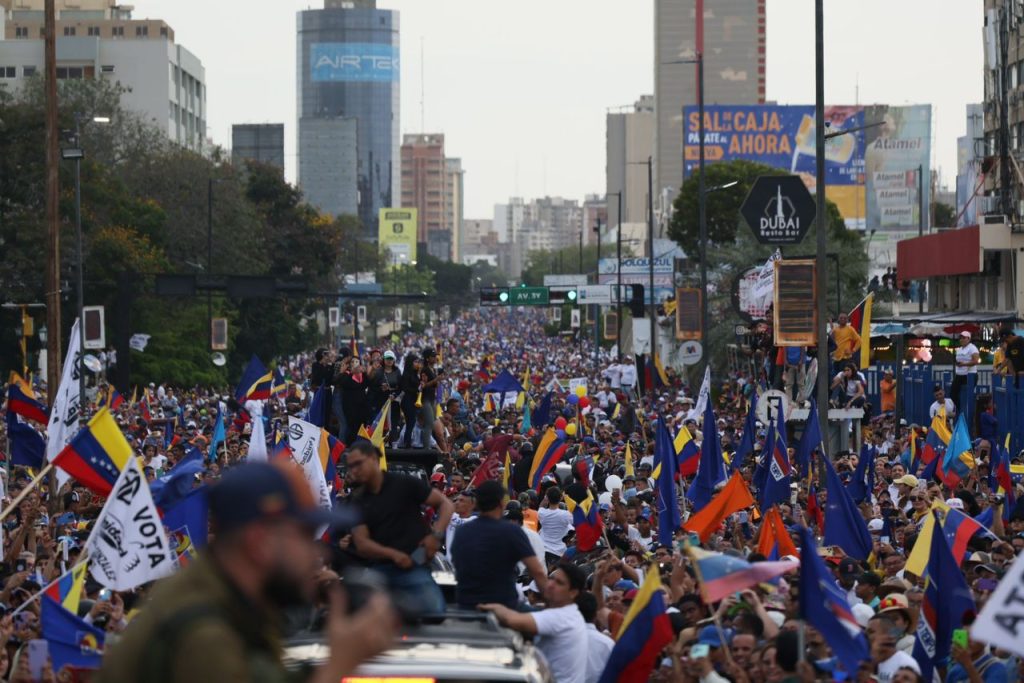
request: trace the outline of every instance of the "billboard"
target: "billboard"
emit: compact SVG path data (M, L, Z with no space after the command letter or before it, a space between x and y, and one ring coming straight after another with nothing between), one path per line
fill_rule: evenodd
M309 46L311 81L316 82L397 82L399 78L399 49L396 45L377 43L314 43Z
M916 200L916 191L900 194L891 190L910 190L908 183L912 180L916 189L916 177L898 176L894 172L915 172L919 163L928 168L928 143L930 132L930 105L896 107L880 106L829 106L824 109L829 134L849 129L853 132L826 140L825 167L826 196L836 204L850 229L905 229L910 216L909 200ZM816 183L815 140L815 118L813 105L710 105L705 107L705 158L707 163L740 159L766 164L800 176L813 193ZM697 168L699 157L699 115L696 107L685 107L684 112L685 140L685 171L688 176Z
M416 257L417 219L417 209L383 208L379 210L379 249L382 251L386 249L390 251L390 257L394 263L404 262L411 263Z
M649 259L645 257L639 258L622 258L621 279L623 285L639 284L645 287L645 304L650 305L650 272ZM673 275L674 259L669 256L654 258L654 279L655 301L660 302L664 301L674 294L674 279ZM599 262L599 270L598 283L604 285L612 285L618 282L617 260L613 258L602 258Z
M882 230L905 230L918 226L922 217L920 207L929 203L931 111L930 105L895 107L877 105L865 107L865 120L881 124L865 131L865 167L867 182L867 226Z

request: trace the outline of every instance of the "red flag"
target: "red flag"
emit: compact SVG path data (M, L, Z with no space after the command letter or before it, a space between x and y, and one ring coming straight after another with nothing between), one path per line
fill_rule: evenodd
M497 480L502 461L498 453L492 452L479 465L474 472L469 483L469 488L475 488L484 482L490 480Z

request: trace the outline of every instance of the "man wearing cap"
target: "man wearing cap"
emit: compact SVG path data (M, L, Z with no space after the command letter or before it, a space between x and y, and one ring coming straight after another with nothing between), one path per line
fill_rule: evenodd
M355 551L385 577L393 594L397 594L401 604L413 612L434 613L445 611L443 595L431 576L429 562L438 551L446 537L446 530L454 512L453 504L448 498L425 482L413 477L382 471L380 462L381 452L367 440L357 440L345 451L348 479L357 489L351 498L362 514L362 520L352 531ZM428 526L421 511L421 506L429 506L437 512L432 528Z
M909 474L902 474L894 479L892 483L888 489L894 504L897 508L901 509L906 513L910 511L911 507L909 500L910 494L920 483L916 476Z
M855 584L858 576L862 573L862 569L854 559L849 557L844 557L839 562L836 569L836 576L839 586L846 594L848 604L852 605L860 603L860 599L857 595L855 589Z
M627 354L621 367L621 378L620 376L621 389L627 397L632 398L636 396L635 390L637 383L637 369L635 365L633 357Z
M206 554L160 585L118 642L105 656L98 680L103 683L227 681L282 681L290 679L283 665L279 626L284 608L310 603L316 589L316 576L320 563L313 533L322 526L349 523L348 516L318 508L301 470L288 462L252 463L229 470L210 490L209 507L214 531ZM331 654L309 680L332 683L351 673L360 662L390 646L395 632L395 617L384 595L375 595L354 617L346 617L339 586L333 587L329 617L324 631Z
M972 342L971 333L965 330L959 334L959 345L955 353L955 369L950 394L958 412L961 408L960 399L961 391L968 382L968 377L972 375L976 378L978 370L977 366L981 363L979 350Z

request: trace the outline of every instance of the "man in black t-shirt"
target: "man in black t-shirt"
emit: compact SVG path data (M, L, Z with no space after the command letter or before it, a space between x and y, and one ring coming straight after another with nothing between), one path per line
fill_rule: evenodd
M1001 330L1000 337L1006 344L1006 359L1009 363L1012 370L1012 374L1019 378L1024 371L1024 338L1016 335L1012 327L1005 327Z
M516 589L517 564L522 561L542 592L547 580L546 569L536 554L522 529L516 525L502 519L502 502L505 492L501 484L493 480L482 483L476 490L476 503L479 515L476 519L463 524L456 529L450 551L458 580L456 596L459 608L473 610L480 604L495 603L514 609L519 601Z
M381 452L368 440L357 440L345 451L348 479L358 488L352 499L362 514L362 521L352 532L356 552L387 579L395 604L414 613L439 613L445 610L443 595L431 576L429 564L445 539L445 532L454 511L452 502L426 482L413 477L384 472L381 468ZM431 506L437 513L433 528L428 526L421 511L423 506Z

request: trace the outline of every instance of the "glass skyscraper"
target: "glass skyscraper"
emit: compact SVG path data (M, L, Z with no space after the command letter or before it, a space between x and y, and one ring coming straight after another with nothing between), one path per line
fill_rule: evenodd
M399 15L398 11L377 9L375 0L325 0L325 9L301 11L297 17L297 68L299 183L309 202L331 213L356 213L361 220L365 237L377 237L379 209L395 206L400 199L400 122ZM354 121L355 135L340 136L329 145L322 144L322 130L350 130ZM343 171L352 167L354 161L356 186L350 187L351 174ZM304 128L321 130L321 135L304 134ZM324 168L341 170L325 174Z

